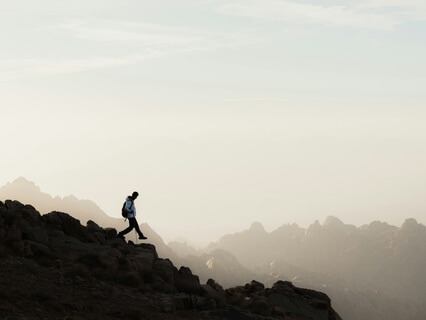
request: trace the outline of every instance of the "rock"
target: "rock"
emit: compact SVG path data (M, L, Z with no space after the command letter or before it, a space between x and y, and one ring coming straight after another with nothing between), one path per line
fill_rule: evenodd
M144 278L144 279L148 279L152 276L153 270L153 265L155 260L155 256L152 251L148 250L144 250L142 249L140 250L139 250L135 253L128 254L127 253L126 258L137 272L141 273Z
M19 211L20 209L24 207L24 205L18 201L14 200L6 200L5 202L5 206L9 212L10 213L15 213Z
M136 287L140 287L142 285L143 281L139 275L136 271L130 271L132 272L123 273L119 274L118 278L119 282L128 286L138 288Z
M190 295L183 293L179 293L175 295L174 295L173 299L177 310L188 310L193 309L194 305L193 301Z
M219 295L213 288L208 285L201 285L201 294L206 297L207 300L213 300L214 302L215 308L218 306L222 307L226 306L226 297Z
M4 206L0 206L0 218L2 216L8 211L6 207Z
M88 278L89 277L91 273L88 267L85 265L81 263L75 263L75 264L65 267L64 266L63 273L66 277L73 279L77 276L84 278Z
M166 312L182 311L187 310L193 309L194 305L193 301L189 295L181 293L177 294L172 295L174 296L164 297L162 301L163 311Z
M43 244L47 244L48 242L48 235L45 229L41 227L37 226L31 227L33 226L26 226L22 232L22 238L24 239L33 241L38 242Z
M199 310L214 310L217 308L217 304L215 300L211 298L207 297L206 298L198 300L196 307Z
M15 241L14 243L13 241L12 247L17 254L23 256L32 256L33 254L32 250L31 250L30 246L23 241Z
M84 242L94 242L94 238L86 228L80 224L80 221L76 219L65 213L54 211L43 216L42 219L47 225L51 227L64 232L64 234L74 237Z
M216 310L209 312L209 314L220 319L231 320L255 320L259 319L259 317L255 317L248 315L245 313L239 310L233 309L229 309L231 310Z
M287 281L276 281L278 282L274 283L271 289L275 291L276 292L283 293L294 292L294 286L291 282Z
M25 206L21 207L19 211L22 215L24 219L35 222L38 224L40 222L41 218L41 216L39 212L31 205L23 205Z
M6 236L7 232L5 227L1 225L0 226L0 240L4 240Z
M169 259L159 259L155 260L153 265L154 269L159 276L167 283L173 286L174 284L174 268L175 268L172 263Z
M117 235L117 230L114 228L104 228L104 231L106 235L106 239L112 239L116 237Z
M248 308L251 312L265 316L271 316L273 313L273 309L271 306L269 299L265 296L254 296L251 301L251 302L248 307Z
M190 294L200 294L201 290L200 281L199 282L199 277L195 275L193 275L190 269L186 267L181 267L177 273L177 275L175 271L175 285L178 291Z
M20 229L18 225L14 224L13 225L8 228L10 229L6 229L6 232L5 241L11 243L22 240L22 234Z
M90 270L95 269L98 275L104 275L101 277L105 277L109 279L114 279L115 276L120 267L120 260L122 256L121 252L116 249L110 248L104 248L100 246L96 251L97 246L94 246L91 251L81 254L75 261L83 264L87 266Z
M57 255L54 253L52 251L48 246L41 243L29 240L25 240L25 241L31 249L36 259L40 257L44 257L50 259L57 259Z
M218 284L212 279L209 279L205 285L201 285L203 295L215 300L217 304L222 305L222 306L226 304L226 296L225 292L222 287Z
M148 251L150 251L152 254L155 260L159 258L157 253L156 248L154 245L147 243L143 243L145 244L139 244L135 247L140 248L141 248L145 250L145 252Z
M254 293L262 291L265 289L265 286L261 283L257 281L253 280L250 284L246 284L245 287L248 291L250 293Z
M97 243L104 245L108 244L107 243L107 241L106 234L102 232L93 232L92 234L94 237Z
M217 292L222 295L225 295L225 292L223 288L220 284L216 283L215 280L210 278L206 283L208 285L214 289Z
M154 273L152 275L151 281L151 285L153 289L158 291L161 292L171 294L177 293L177 292L176 288L172 285L164 281L158 274Z
M88 220L86 226L88 231L94 233L94 232L103 233L104 231L100 226L93 221L92 220Z

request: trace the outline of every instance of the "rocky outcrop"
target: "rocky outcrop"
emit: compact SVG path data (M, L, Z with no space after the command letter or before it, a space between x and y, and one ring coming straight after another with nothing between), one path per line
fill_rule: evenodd
M0 200L11 199L17 199L22 202L30 203L36 207L40 213L44 214L56 211L66 212L73 217L79 220L82 224L86 224L89 219L102 226L107 227L111 227L121 231L129 225L121 218L115 218L107 214L96 204L90 200L81 200L72 195L61 197L57 196L55 197L43 192L35 183L24 178L20 177L12 182L10 182L0 188ZM160 236L147 224L144 223L140 225L142 231L149 239L150 243L154 244L159 255L171 258L177 257L172 250L165 244ZM127 235L127 240L135 239L135 235L133 232Z
M116 237L116 230L109 228L105 229L90 220L85 227L76 219L65 213L55 211L42 216L33 206L21 204L17 201L8 200L0 203L0 252L2 267L2 275L0 279L0 293L12 284L14 295L0 295L0 317L6 317L12 314L18 317L31 318L35 309L39 310L45 319L56 319L62 316L64 305L55 300L55 296L62 296L66 293L76 296L67 310L75 317L87 316L87 310L97 310L91 317L109 319L128 318L145 319L141 309L153 318L161 319L165 313L171 313L170 319L188 318L235 319L236 313L240 319L260 319L267 317L274 319L339 319L325 294L295 287L290 282L277 282L270 289L266 289L261 283L253 281L246 285L225 290L211 278L205 285L201 285L198 276L193 274L189 268L185 267L176 268L171 260L159 258L155 246L148 244L135 244ZM133 290L129 301L133 301L136 308L130 312L126 304L121 307L110 297L128 295L129 290ZM26 295L36 287L39 288L32 299L25 299ZM95 288L96 294L86 295L87 288ZM111 302L101 309L95 306L105 304L105 299ZM63 288L64 284L71 286L73 290ZM52 281L46 280L48 274ZM10 283L16 277L15 283Z

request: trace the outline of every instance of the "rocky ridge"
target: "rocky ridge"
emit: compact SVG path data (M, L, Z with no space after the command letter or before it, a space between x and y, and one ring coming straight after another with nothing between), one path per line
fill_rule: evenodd
M225 290L212 279L201 285L198 277L187 267L176 268L171 260L159 257L153 244L136 244L117 238L115 229L101 227L92 221L83 226L80 221L65 213L54 211L42 216L32 205L24 205L17 201L7 200L0 203L0 267L2 271L0 277L0 319L86 319L91 318L114 319L277 319L336 320L341 319L331 306L330 300L324 293L295 287L291 282L277 281L269 288L256 281Z

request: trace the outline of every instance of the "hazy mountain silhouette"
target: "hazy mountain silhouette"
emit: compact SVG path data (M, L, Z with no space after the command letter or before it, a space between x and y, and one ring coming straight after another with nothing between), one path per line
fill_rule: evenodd
M223 249L231 252L244 267L255 272L259 275L263 274L266 284L278 278L291 280L298 284L322 289L332 298L335 306L344 319L423 319L426 312L426 227L412 219L407 219L400 228L376 221L358 228L352 225L345 224L337 218L330 215L322 225L317 221L307 229L301 228L295 224L282 226L268 234L259 223L253 224L248 230L224 236L218 241L209 245L207 250Z
M190 245L185 242L176 241L172 241L167 244L174 252L179 258L185 258L188 256L198 256L201 254L199 250L195 249L194 247Z

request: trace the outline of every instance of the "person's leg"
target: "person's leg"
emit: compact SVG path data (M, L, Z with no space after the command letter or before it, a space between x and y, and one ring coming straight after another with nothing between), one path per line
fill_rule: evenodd
M129 227L118 233L118 237L123 236L128 233L134 228L134 224L132 223L132 219L133 219L135 218L131 218L127 220L129 220Z
M141 231L137 222L136 218L134 218L134 227L139 236L140 237L144 237L143 233Z

